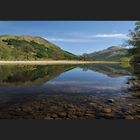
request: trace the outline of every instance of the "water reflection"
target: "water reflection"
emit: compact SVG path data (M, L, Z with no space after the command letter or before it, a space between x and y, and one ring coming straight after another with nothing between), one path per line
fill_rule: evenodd
M128 84L129 84L132 86L129 88L129 92L130 90L133 94L135 96L140 98L140 65L138 64L136 65L134 65L133 68L132 75L128 80Z
M62 72L70 70L74 68L74 66L62 65L60 67L56 66L52 66L36 65L1 65L0 68L0 86L24 86L39 85L43 83L52 79L62 73Z
M99 72L106 75L110 77L116 77L131 75L132 69L128 63L125 63L121 64L99 64L89 65L85 65L85 67L83 66L84 67L83 70L85 69L88 70L88 69Z
M66 119L97 119L102 118L113 119L140 119L140 106L139 102L140 84L140 67L133 68L126 64L91 64L87 65L45 65L1 65L0 68L0 119Z
M53 65L55 66L33 65L1 65L0 68L0 86L5 86L3 85L12 86L29 86L37 84L41 84L54 78L58 76L62 73L68 71L69 71L77 67L81 69L86 72L87 71L89 70L101 73L106 75L110 77L115 77L126 76L131 75L131 69L129 66L125 67L122 66L124 65L108 64L90 64L88 65L63 65L59 66ZM76 71L72 73L74 74ZM90 74L92 74L91 72Z
M75 94L76 96L76 93L81 94L99 94L97 93L104 94L108 93L115 94L120 92L124 93L125 91L126 93L129 86L127 83L127 79L130 77L131 73L131 69L129 65L124 67L124 65L118 64L90 64L86 65L48 65L50 66L42 65L1 65L0 68L0 93L33 93L56 94Z

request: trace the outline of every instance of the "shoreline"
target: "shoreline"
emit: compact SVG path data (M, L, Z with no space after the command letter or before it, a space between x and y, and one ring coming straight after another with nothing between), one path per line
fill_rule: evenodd
M0 61L0 64L44 64L44 65L48 64L52 65L50 64L89 64L104 63L108 63L106 64L110 63L111 64L116 63L120 63L122 62L110 61L80 61L74 60L76 61L72 60L50 60L46 61Z

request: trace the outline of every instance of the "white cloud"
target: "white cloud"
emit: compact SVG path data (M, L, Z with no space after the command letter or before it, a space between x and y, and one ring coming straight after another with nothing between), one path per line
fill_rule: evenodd
M119 31L114 30L113 33L107 34L108 33L98 34L85 33L81 32L73 32L68 34L70 35L77 38L84 38L82 39L87 38L89 39L94 38L128 38L127 34L123 33L116 33Z
M74 36L60 37L47 37L46 39L51 41L58 42L62 42L77 43L85 43L90 42L101 41L101 39L106 38L106 39L109 38L113 38L111 39L115 38L124 39L128 39L128 38L127 34L119 33L115 34L117 33L111 34L94 34L96 35L90 34L79 33L79 37L77 32L76 34L75 32L75 34L72 35Z
M128 38L127 34L123 34L121 33L119 34L98 34L93 36L93 37L100 38L123 38L121 39L125 38Z
M76 38L45 38L48 40L56 42L66 42L77 43L81 43L94 42L98 40L90 39Z

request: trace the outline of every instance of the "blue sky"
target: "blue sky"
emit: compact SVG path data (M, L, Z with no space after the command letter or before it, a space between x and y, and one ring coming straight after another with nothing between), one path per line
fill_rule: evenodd
M135 21L0 21L0 34L6 34L25 35L29 35L40 36L52 42L62 48L75 54L79 55L84 53L88 53L108 48L109 47L115 45L122 45L128 38L127 34L130 33L127 31L134 28Z

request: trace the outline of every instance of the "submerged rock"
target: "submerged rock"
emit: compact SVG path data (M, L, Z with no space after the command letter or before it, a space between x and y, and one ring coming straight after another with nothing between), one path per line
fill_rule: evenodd
M72 104L68 104L68 108L74 108L76 107Z
M58 115L56 114L52 114L51 117L54 118L58 118Z
M49 117L45 117L44 120L53 120L53 118Z
M129 115L130 116L126 116L125 119L131 120L135 118L134 117Z
M96 107L96 104L91 102L92 103L89 103L90 106L95 107Z
M113 99L108 99L109 104L110 103L114 103L116 101Z
M137 107L140 107L140 104L136 104Z
M87 113L84 115L91 118L95 118L95 115L93 114Z
M110 108L103 108L101 111L104 113L111 113L112 111L112 109Z
M63 112L59 112L58 115L61 117L66 117L67 113Z
M68 114L68 118L71 119L77 119L77 116L76 115ZM78 119L79 119L79 118L78 117Z
M136 115L136 119L140 119L140 115Z
M126 81L126 84L130 84L129 80L127 83Z

